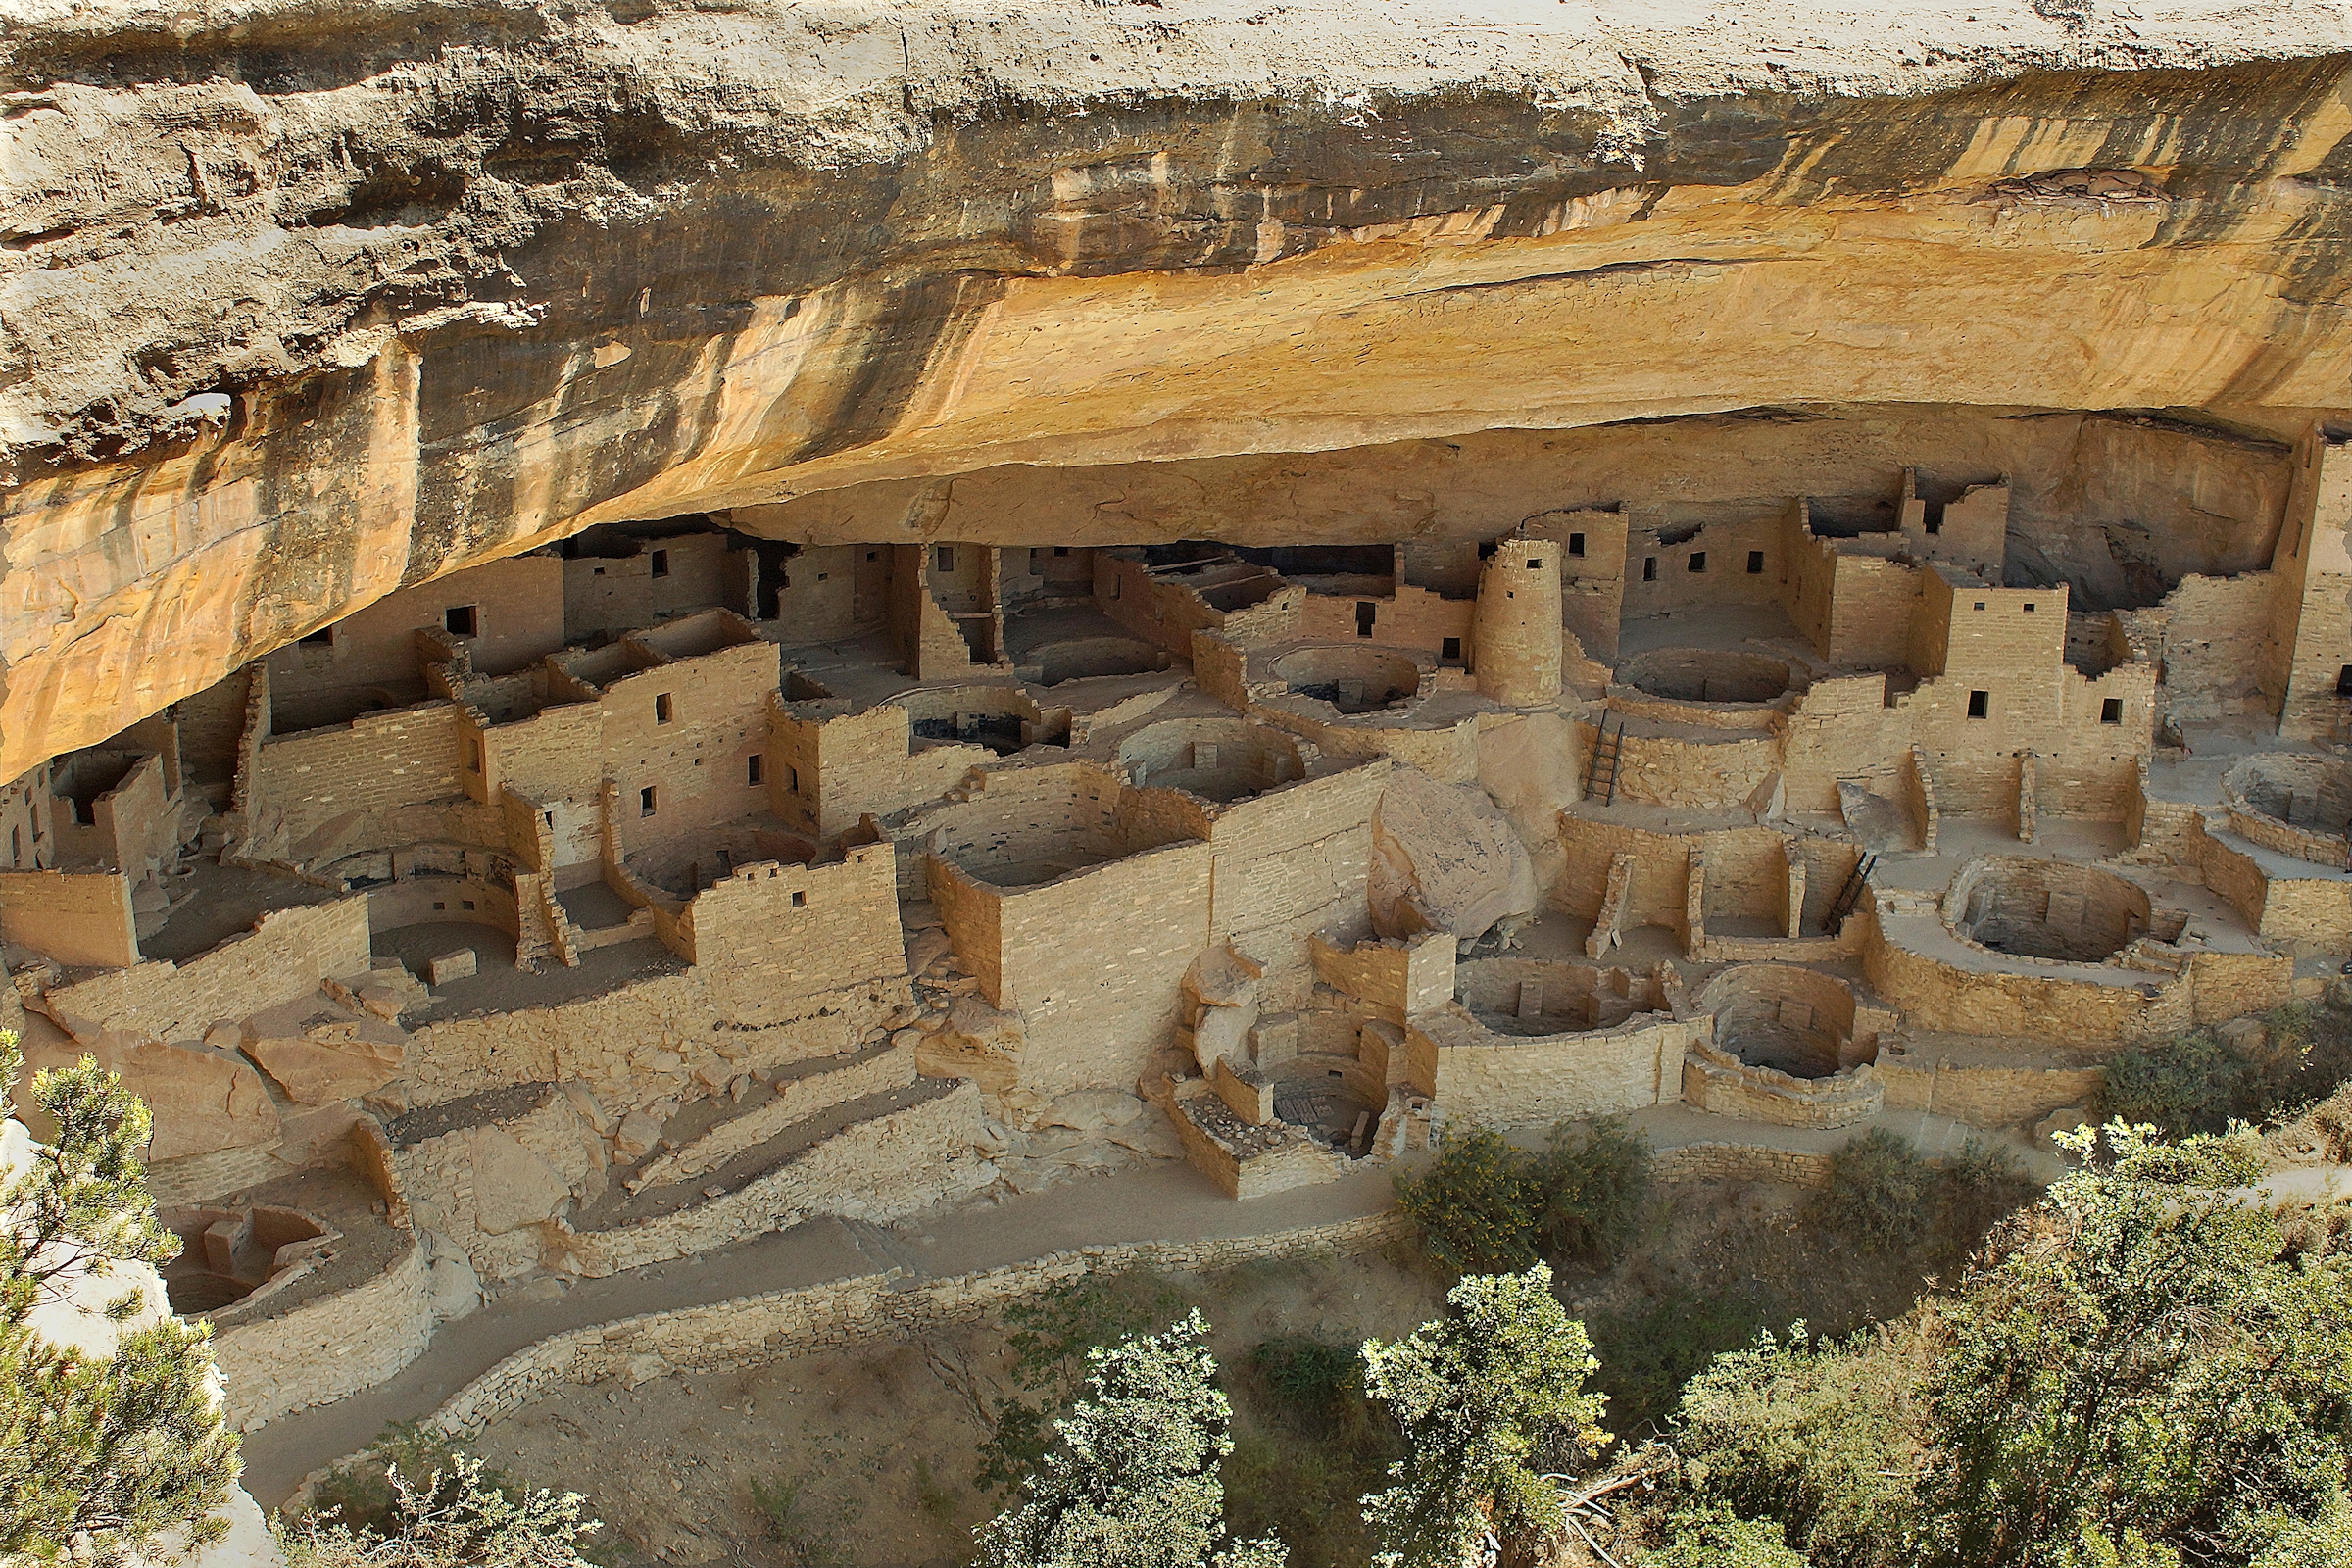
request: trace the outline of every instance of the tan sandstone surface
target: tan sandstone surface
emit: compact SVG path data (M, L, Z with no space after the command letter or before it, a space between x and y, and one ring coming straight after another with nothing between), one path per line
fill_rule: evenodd
M612 519L729 510L739 530L797 540L1145 541L1260 513L1283 538L1492 534L1631 460L1630 444L1519 433L1788 406L1835 412L1824 445L1897 446L1904 407L2205 411L2230 428L2282 436L2343 401L2352 349L2343 308L2348 25L2341 7L1977 3L1868 8L1158 3L1100 7L613 6L70 5L40 0L0 20L0 416L8 556L0 592L0 775L102 737L390 591ZM1737 419L1685 431L1678 479L1697 498L1802 489L1806 453ZM1536 448L1523 479L1461 483L1460 439ZM1987 413L1943 437L1999 462L2037 430Z

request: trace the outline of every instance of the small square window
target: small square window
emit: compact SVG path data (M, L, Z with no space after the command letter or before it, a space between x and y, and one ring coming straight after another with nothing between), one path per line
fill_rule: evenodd
M2121 699L2109 698L2102 701L2100 720L2103 724L2120 724L2123 716L2123 704Z
M1461 640L1457 637L1449 637L1442 639L1441 659L1459 662L1461 656Z
M1653 557L1644 558L1642 576L1644 582L1657 580L1657 560Z
M477 907L476 901L472 900L463 900L461 903L463 911L475 911Z
M445 611L445 629L454 636L468 638L478 635L478 607L470 605L448 607Z
M649 817L657 813L657 787L648 786L640 790L640 816Z
M433 910L437 912L445 912L447 907L446 903L437 901L432 904Z
M651 575L658 578L669 576L669 555L665 549L657 549L651 553Z
M307 634L299 639L300 645L311 646L332 647L334 642L334 627L331 623Z
M829 573L819 572L816 580L821 583L829 580Z
M1069 547L1053 547L1052 553L1054 558L1066 558L1069 554Z
M1746 574L1761 575L1765 571L1765 553L1760 550L1752 550L1747 554Z
M796 890L792 893L791 902L793 908L805 907L807 904L807 895L805 891Z
M2036 610L2036 605L2033 602L2027 602L2022 606L2025 612L2034 612Z
M1699 551L1691 553L1688 563L1688 570L1692 573L1703 573L1706 568L1706 552Z
M758 754L754 754L749 757L747 764L747 784L758 785L762 782L763 770L763 758Z
M1531 558L1527 563L1527 569L1534 570L1542 570L1545 564L1544 558Z
M657 694L655 701L655 715L658 724L667 724L673 720L673 707L671 694Z
M953 546L941 545L935 547L934 558L935 569L941 572L953 572L955 568L955 552Z
M1974 610L1977 612L1982 612L1985 610L1986 606L1985 602L1974 602Z
M1586 534L1579 532L1571 533L1568 544L1568 554L1573 557L1583 557L1587 554Z
M1982 719L1988 716L1989 693L1984 690L1975 690L1970 693L1968 704L1968 717L1975 719Z
M604 577L607 573L607 568L602 566L593 568L593 575L597 577Z
M878 561L878 551L870 550L865 553L865 561L868 563L873 563Z

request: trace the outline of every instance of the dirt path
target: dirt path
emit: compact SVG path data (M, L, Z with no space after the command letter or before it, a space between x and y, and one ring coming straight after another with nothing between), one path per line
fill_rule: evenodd
M551 1280L528 1285L472 1315L444 1324L416 1361L396 1377L343 1399L282 1417L245 1439L246 1487L266 1509L279 1505L307 1473L370 1444L388 1424L419 1419L504 1357L553 1334L601 1322L900 1267L920 1275L952 1276L1080 1246L1244 1236L1376 1213L1394 1199L1391 1170L1356 1171L1337 1182L1235 1203L1189 1166L1169 1163L1072 1183L992 1207L948 1208L924 1215L901 1232L822 1218L720 1251L566 1287Z

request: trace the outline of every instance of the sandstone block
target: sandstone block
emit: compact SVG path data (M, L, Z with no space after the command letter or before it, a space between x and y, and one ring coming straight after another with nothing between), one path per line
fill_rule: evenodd
M405 1057L405 1045L366 1039L256 1038L244 1046L245 1054L274 1081L290 1100L305 1105L321 1105L369 1094L398 1074Z
M485 1234L500 1235L555 1217L567 1207L572 1194L568 1183L550 1165L502 1129L484 1129L470 1145L476 1223Z
M612 1136L614 1148L622 1156L632 1159L640 1158L654 1150L662 1140L662 1122L644 1110L635 1110L622 1117Z
M437 956L428 960L426 967L426 977L430 985L439 986L460 979L473 977L477 972L477 956L474 949L467 948Z
M227 1054L148 1041L129 1049L102 1053L99 1060L122 1076L125 1086L151 1107L155 1129L147 1157L153 1162L228 1149L277 1144L282 1135L280 1120L263 1081L251 1066Z

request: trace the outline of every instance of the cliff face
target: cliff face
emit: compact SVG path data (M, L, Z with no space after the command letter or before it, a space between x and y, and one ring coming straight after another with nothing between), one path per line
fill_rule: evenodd
M1465 436L1802 405L1868 445L1938 420L1862 405L1998 410L2180 410L2272 436L2351 402L2352 20L2298 0L2229 10L2002 0L1848 15L1784 2L1722 17L1692 4L1275 5L1178 0L1052 7L766 2L715 6L223 0L180 6L31 0L0 39L0 436L10 467L0 616L0 777L98 738L396 587L606 521L733 508L736 526L801 539L948 537L1034 543L1480 527L1596 492L1625 464L1601 430L1548 446L1543 480L1450 512ZM1787 479L1748 420L1688 419L1672 450L1679 494L1758 494ZM1310 466L1374 476L1304 506L1270 456L1365 450ZM956 512L953 478L986 468L988 505Z

